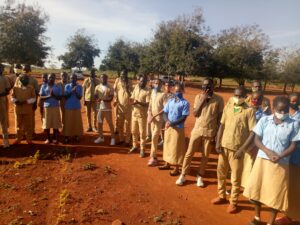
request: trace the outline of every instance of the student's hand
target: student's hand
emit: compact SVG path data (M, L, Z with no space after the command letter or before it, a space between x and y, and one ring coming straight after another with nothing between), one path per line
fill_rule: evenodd
M221 146L217 143L216 142L216 147L215 148L217 153L220 154L224 151L223 150Z
M280 158L280 156L276 153L273 151L271 150L267 152L267 155L272 162L277 162Z
M138 100L134 100L132 104L134 105L139 104L139 101Z
M116 107L118 103L115 101L113 103L114 108L115 107Z
M72 89L72 92L76 92L76 86L75 85Z
M234 159L238 159L237 160L241 159L244 153L244 150L243 149L239 149L236 153L235 151L234 158Z
M171 122L169 121L167 121L165 125L165 129L167 130L171 125Z

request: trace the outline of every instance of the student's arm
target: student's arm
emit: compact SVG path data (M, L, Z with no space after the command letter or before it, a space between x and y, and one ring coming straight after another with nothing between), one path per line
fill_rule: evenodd
M239 149L236 153L235 151L234 158L236 159L240 159L244 153L248 151L250 147L249 147L253 142L254 141L255 133L251 131L247 139L244 143Z
M181 123L185 122L185 121L187 117L187 115L182 115L179 119L175 121L170 123L170 126L174 127L175 126Z
M219 127L216 139L216 152L218 153L222 153L221 142L223 134L225 127L225 125L221 123Z
M272 162L277 162L279 159L279 155L273 151L269 149L265 146L263 144L261 140L261 137L260 136L256 134L255 137L255 143L258 148L267 154L267 155Z
M201 97L198 97L199 100L196 100L198 98L196 96L195 102L196 103L194 108L193 113L195 117L199 117L201 114L203 107L204 104L208 97L207 93L204 93L199 96Z
M80 100L82 97L82 87L81 86L77 86L75 90L75 94L78 99Z
M281 159L288 156L292 153L293 153L293 152L296 148L296 141L292 141L288 148L283 151L279 156L279 159Z
M82 86L82 90L83 100L84 105L86 105L85 97L86 87L85 88L87 80L89 78L85 79Z

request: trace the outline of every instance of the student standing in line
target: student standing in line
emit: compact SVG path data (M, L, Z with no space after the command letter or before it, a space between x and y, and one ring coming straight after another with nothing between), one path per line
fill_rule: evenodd
M38 106L40 110L39 109L40 113L41 121L43 124L44 108L44 102L43 98L40 97L39 101L38 102ZM39 89L40 91L42 86L46 86L48 83L48 75L49 74L46 73L42 74L42 84L39 85Z
M77 83L77 75L73 74L71 78L71 83L67 84L65 87L64 94L66 99L65 104L65 116L64 121L63 134L65 138L65 143L68 143L71 139L76 142L79 142L79 137L82 136L83 132L83 128L81 112L81 105L80 101L82 97L83 92L82 91L82 87L81 85Z
M246 142L249 135L256 123L255 116L255 112L253 108L249 108L245 102L246 93L244 87L239 87L234 90L233 104L227 104L224 109L216 140L216 150L219 154L217 170L218 182L218 197L212 200L212 204L222 204L227 203L226 196L226 179L230 168L231 170L231 181L232 187L231 192L230 203L227 209L227 213L236 213L238 209L237 207L239 194L240 194L241 179L243 167L243 154L238 157L235 156L240 147Z
M203 81L201 94L196 95L194 103L194 108L193 112L196 119L195 125L192 131L187 152L186 152L182 168L182 171L180 176L176 182L177 185L183 185L186 180L185 175L189 173L190 167L194 153L199 150L202 152L201 161L197 176L197 187L204 187L204 183L202 179L205 175L205 171L211 150L214 146L215 139L219 126L224 106L224 102L221 96L214 94L213 80L210 78L205 78Z
M159 167L160 170L169 170L173 164L174 168L170 173L171 176L176 176L180 175L179 166L182 165L186 151L185 142L184 123L186 119L189 114L189 102L183 98L183 90L184 92L183 85L179 83L175 85L175 94L174 98L170 99L164 108L164 112L163 116L166 123L165 126L165 136L163 150L163 159L165 162L164 166Z
M253 225L261 224L260 219L261 205L264 204L268 206L271 210L269 219L267 225L273 225L277 214L280 211L286 212L289 207L288 197L289 181L289 168L290 156L296 147L296 142L300 140L299 129L299 122L289 118L289 98L282 96L278 96L273 101L273 106L275 113L272 115L261 118L257 125L253 131L255 134L255 143L259 149L259 151L243 195L253 201L255 208L255 218L248 224Z
M69 76L66 72L62 72L60 77L61 81L57 84L61 89L62 91L62 96L60 100L60 107L62 119L62 127L65 119L65 102L66 100L64 92L65 88L65 87L69 82Z

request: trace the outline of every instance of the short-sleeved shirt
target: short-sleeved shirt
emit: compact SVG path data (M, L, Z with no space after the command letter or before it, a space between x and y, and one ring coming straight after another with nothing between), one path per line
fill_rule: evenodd
M71 96L66 98L65 105L65 109L81 109L81 107L80 98L79 100L74 92L72 92L73 85L70 83L65 86L64 95L67 96L70 94L71 94ZM76 86L76 93L80 96L82 96L82 86L78 84Z
M0 93L2 93L6 92L6 90L11 88L11 86L8 79L3 75L1 76L0 77ZM6 96L2 96L1 98L0 96L0 103L3 102L7 101L6 100Z
M288 148L292 141L299 141L300 139L299 130L299 126L298 122L290 118L285 119L281 124L276 125L274 119L274 115L270 115L260 119L253 131L255 134L262 138L262 143L264 146L280 155L284 150ZM257 157L269 160L269 157L260 149L259 149ZM290 159L290 155L281 159L278 163L289 164Z
M62 96L62 91L61 87L55 84L52 87L47 84L43 84L41 87L39 95L42 96L50 96L51 89L52 91L53 89L53 94L58 97ZM49 97L51 98L45 99L43 101L43 107L47 108L50 107L59 107L59 100L54 97Z
M18 101L23 102L33 98L35 99L36 97L35 91L33 87L31 85L27 85L27 87L17 86L16 86L13 88L12 97ZM15 105L15 110L16 114L28 114L32 113L32 104L25 104L27 103L20 105Z
M122 113L127 112L131 110L130 99L131 94L132 90L132 85L131 80L128 80L127 88L126 85L120 78L117 78L115 82L113 87L115 92L115 96L117 104L118 113Z
M140 88L138 84L137 84L134 89L131 96L131 99L136 100L142 103L149 103L150 101L150 90L147 88L143 88L145 89ZM148 107L143 106L139 104L134 104L133 107L132 116L142 118L142 117L146 118L147 116Z
M151 111L152 116L156 115L163 110L164 106L167 101L166 100L168 96L168 95L164 93L159 91L159 92L153 90L151 93L150 99L149 108ZM156 119L153 120L159 121L163 121L163 117L164 116L160 115L154 118Z
M109 84L108 84L105 86L101 84L100 84L96 86L95 91L95 95L97 96L98 100L99 98L103 100L108 100L112 97L114 96L114 91L113 87ZM109 102L101 101L100 104L99 109L106 111L105 110L111 111L112 110L111 101Z
M96 86L100 84L100 80L97 78L92 79L91 77L85 79L83 84L82 86L84 90L84 100L87 101L93 101L95 100L94 95Z
M218 129L219 125L219 121L221 117L224 107L224 102L222 97L218 95L214 94L213 94L211 98L207 101L204 102L203 105L200 116L196 117L195 127L194 125L193 131L202 136L211 138L216 136ZM201 94L200 94L195 97L194 106L194 110L197 108L200 102Z
M291 154L290 161L293 164L298 166L299 168L300 166L300 141L297 141L297 143L295 151ZM290 115L290 118L298 122L299 125L300 123L300 110L299 110L297 111L296 111L294 115Z
M233 151L237 151L244 143L247 139L250 133L256 124L255 114L255 110L253 108L249 108L245 103L241 106L239 111L235 112L233 104L227 104L224 109L223 114L221 119L221 123L225 126L222 138L221 145L223 147Z
M188 116L190 112L189 109L190 106L188 101L183 98L179 98L175 97L168 101L163 110L165 114L166 113L167 113L168 119L171 123L174 122L175 122L183 116ZM183 122L179 124L175 126L175 127L183 129L184 127L184 122Z

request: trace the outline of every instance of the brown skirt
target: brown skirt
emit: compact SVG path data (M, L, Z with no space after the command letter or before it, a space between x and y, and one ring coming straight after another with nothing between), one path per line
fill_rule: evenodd
M288 208L288 199L289 177L289 165L284 165L272 162L268 160L260 158L257 158L252 169L250 176L244 191L244 196L248 198L262 203L269 207L276 209L280 211L286 212Z
M43 124L42 128L45 129L49 129L53 128L54 129L58 129L62 128L61 116L59 107L46 107L45 109L44 107L42 122L43 120Z
M295 220L300 221L300 167L294 165L290 165L290 170L289 189L289 195L288 199L289 201L289 205L287 213L288 214L286 215Z
M69 110L71 109L65 109L65 111L63 133L64 136L81 136L83 133L83 127L81 114L81 110L79 109Z
M165 132L165 136L163 150L163 160L168 163L174 165L181 165L183 162L186 151L185 140L185 136L184 129L169 127Z

